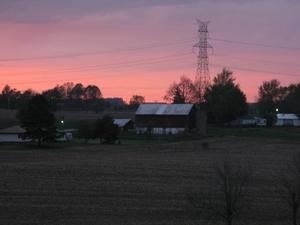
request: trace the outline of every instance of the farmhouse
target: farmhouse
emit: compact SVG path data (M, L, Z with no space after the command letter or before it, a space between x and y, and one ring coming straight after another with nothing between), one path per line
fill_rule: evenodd
M129 119L114 119L114 124L118 125L118 126L121 132L122 131L134 131L134 128L135 124L133 120Z
M19 126L15 126L11 127L0 130L0 142L27 142L31 141L29 139L23 140L21 136L26 130L23 128Z
M277 123L274 125L279 126L287 126L285 125L294 126L300 126L300 121L297 115L295 114L277 114Z
M27 139L23 140L21 136L23 136L21 135L27 131L23 128L19 126L14 126L12 127L11 127L0 130L0 142L30 142L31 140L32 139ZM67 130L57 130L58 134L56 141L71 141L72 139L72 135L70 132L74 131L74 129L71 129Z
M196 126L197 110L193 104L141 104L137 110L135 114L136 130L137 133L144 133L147 131L147 127L151 127L154 133L159 134L175 134L186 131L196 131Z

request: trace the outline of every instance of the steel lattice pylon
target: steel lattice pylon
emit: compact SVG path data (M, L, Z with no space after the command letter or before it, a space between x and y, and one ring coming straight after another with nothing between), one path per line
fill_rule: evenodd
M207 52L207 48L213 48L207 41L208 36L208 32L207 25L208 25L210 21L203 22L197 19L196 19L199 25L198 33L199 41L199 42L192 47L197 47L199 48L199 52L197 58L197 70L195 80L195 82L199 96L200 103L204 101L203 95L204 96L205 89L210 85L210 78L209 69L208 64L209 66L209 60Z

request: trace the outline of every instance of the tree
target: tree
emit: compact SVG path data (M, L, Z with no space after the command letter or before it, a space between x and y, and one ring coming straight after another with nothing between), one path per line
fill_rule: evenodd
M176 103L189 103L194 102L195 94L195 89L193 83L189 77L188 79L188 77L184 75L180 77L180 82L178 83L174 82L171 84L166 92L166 95L162 98L165 100L169 102Z
M77 134L78 138L84 138L86 144L87 142L88 144L88 140L92 138L92 128L89 122L90 121L84 120L79 120L77 124L77 128L78 128Z
M36 95L36 92L30 88L29 88L23 92L20 97L21 98L26 101L29 101L32 97Z
M252 173L248 167L243 168L239 165L235 167L229 162L223 159L222 163L215 163L215 169L218 175L220 180L221 198L224 204L217 210L220 217L227 221L227 225L231 225L235 213L244 207L238 205L240 204L244 204L243 199L244 190L249 183Z
M227 122L230 126L230 122L240 116L245 115L248 111L248 105L246 101L246 95L240 90L239 85L234 84L233 82L235 79L232 72L229 70L223 69L222 73L218 74L214 79L214 84L208 87L204 95L205 103L207 111L208 117L214 121L215 119L219 122Z
M102 111L104 109L104 105L105 103L103 99L102 94L100 90L97 86L93 85L89 85L85 88L84 92L84 96L86 108L87 109L91 110L97 113L100 111Z
M80 83L79 83L75 85L70 92L70 98L71 104L74 109L81 110L83 108L83 104L82 100L84 95L84 90L85 90L84 86Z
M236 80L234 76L233 78L233 72L225 68L223 68L222 72L215 77L214 76L213 83L216 85L220 85L224 86L229 85L234 85L234 81Z
M292 162L288 164L289 169L281 181L281 186L278 190L280 195L284 200L287 204L287 206L291 209L293 217L293 225L297 225L297 218L298 210L300 202L300 156L296 156L292 158Z
M38 94L33 97L33 98L29 100L28 104L24 107L23 107L18 110L17 117L20 121L21 127L25 128L26 132L22 136L23 140L24 139L28 138L32 140L38 140L38 146L42 146L41 145L42 138L50 142L55 140L56 134L56 128L54 125L55 121L55 117L51 110L51 106L49 102L44 95Z
M219 220L224 220L229 225L231 225L234 219L236 214L244 211L249 205L249 200L247 194L247 187L250 183L252 175L251 169L246 166L242 166L237 163L233 164L230 160L223 159L221 162L217 162L213 163L213 167L215 176L215 180L213 184L214 185L209 192L203 191L197 195L193 194L188 196L189 201L196 207L200 209L200 213L204 214L205 217L208 222L215 222ZM219 188L215 191L211 191L216 188L215 187Z
M175 90L175 91L173 99L173 103L176 104L181 104L185 103L185 98L182 94L178 85L177 87L176 85Z
M259 85L258 98L258 106L262 117L267 117L269 114L274 113L275 113L276 105L276 104L279 100L280 94L280 83L277 79L273 79L269 81L263 81L263 83L260 87Z
M129 109L131 109L136 110L139 106L139 105L144 103L145 101L145 97L138 95L133 95L129 102Z
M84 98L87 99L93 100L97 99L102 98L102 94L100 90L97 86L93 85L89 85L85 88L84 93Z
M58 104L61 102L62 98L62 93L61 93L58 85L52 89L47 90L42 92L42 93L50 103L52 106L52 110L56 111L58 107Z
M270 114L266 116L266 125L269 127L274 127L277 122L277 114L273 113L270 113Z
M105 115L101 118L99 118L95 121L94 126L94 138L98 138L100 139L100 143L102 143L102 139L104 139L104 142L107 143L115 142L119 133L119 129L118 125L114 124L114 118L109 115Z
M59 86L59 90L61 94L63 100L64 99L69 99L70 97L70 93L74 86L73 82L68 82L66 83L62 84L64 85Z
M85 88L84 87L81 83L77 83L72 89L70 92L70 97L73 99L82 99L83 97Z
M279 108L280 112L286 113L290 113L299 114L300 112L300 82L297 84L291 84L287 87L282 87L280 88L285 90L285 94L279 103L277 108Z
M0 102L0 106L1 104L2 108L11 109L15 109L17 106L17 100L20 96L21 93L14 88L12 88L8 85L5 85L1 93L0 98L1 96Z

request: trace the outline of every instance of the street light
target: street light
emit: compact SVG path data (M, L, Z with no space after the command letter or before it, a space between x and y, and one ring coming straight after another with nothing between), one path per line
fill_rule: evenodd
M278 120L278 108L276 108L276 117L275 130L276 128L276 124Z
M62 126L62 130L64 130L64 116L62 116L61 121Z

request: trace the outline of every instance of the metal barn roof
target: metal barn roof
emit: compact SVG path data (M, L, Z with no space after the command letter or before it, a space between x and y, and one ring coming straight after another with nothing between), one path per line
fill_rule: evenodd
M277 114L277 118L280 119L289 119L298 120L299 119L296 114Z
M136 115L188 115L193 107L193 104L141 104L137 110L135 114Z
M133 121L130 119L114 119L114 124L119 125L117 126L122 127L125 126L129 121Z

